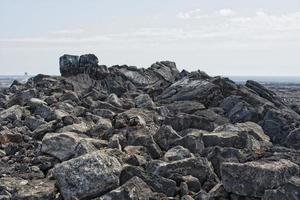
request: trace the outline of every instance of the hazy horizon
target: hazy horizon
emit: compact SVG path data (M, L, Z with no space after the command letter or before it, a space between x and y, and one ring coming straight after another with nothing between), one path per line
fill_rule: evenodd
M126 1L106 0L97 1L69 0L0 0L0 75L21 75L27 72L32 75L40 73L47 74L59 74L58 58L64 54L79 54L94 53L99 59L99 63L109 66L117 64L124 64L147 68L156 61L167 60L176 61L179 70L185 69L191 71L199 69L211 75L234 76L300 76L300 61L298 57L300 50L300 0L265 0L241 1L237 0L219 1L189 0L191 1L177 0L153 1L137 0Z

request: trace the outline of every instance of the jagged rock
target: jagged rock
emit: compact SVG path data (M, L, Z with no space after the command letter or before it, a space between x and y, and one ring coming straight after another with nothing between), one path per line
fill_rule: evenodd
M205 108L205 107L202 103L195 101L176 101L166 105L167 109L171 112L175 114L178 113L184 113L191 114L199 110L204 110Z
M145 146L147 149L152 158L156 159L157 158L161 157L162 152L161 151L160 147L156 144L151 134L148 129L142 128L144 129L130 129L130 131L128 135L127 136L128 144L130 145Z
M227 132L222 131L220 132L203 132L203 138L204 146L207 147L217 146L224 147L232 147L240 149L248 149L254 151L261 151L265 150L268 146L265 146L264 143L261 143L257 140L251 135L245 132Z
M147 167L147 171L154 174L168 178L173 179L175 175L180 177L188 175L194 176L194 177L198 178L201 184L204 184L204 182L208 182L213 185L217 182L218 179L216 175L213 171L211 164L206 158L198 157L196 158L189 158L181 160L169 162L165 162L156 160L149 163Z
M123 128L129 126L138 126L143 127L147 124L146 123L142 116L134 114L135 113L125 112L124 113L118 114L115 118L113 122L113 126L116 128Z
M102 195L109 191L118 187L119 183L119 177L121 170L121 165L117 158L105 153L100 151L97 151L92 153L81 156L62 163L55 166L53 170L53 174L58 183L59 188L61 193L65 200L71 200L75 198L81 199L85 199L97 197Z
M130 157L129 161L132 165L137 166L145 165L147 162L147 161L151 160L151 158L147 149L143 146L129 146L131 145L124 147L124 150L127 154L131 156L131 159Z
M212 163L214 170L219 177L220 177L220 168L222 163L225 162L234 162L238 163L241 162L241 163L246 161L247 160L249 155L246 153L241 149L234 148L230 147L225 147L213 146L215 147L206 148L204 152L202 154Z
M91 128L88 124L82 121L82 122L78 124L74 124L68 125L63 127L56 131L61 133L66 132L75 132L81 134L79 133L84 133L88 132Z
M60 59L60 69L62 76L52 76L40 74L31 78L25 83L14 82L8 89L0 89L0 185L4 183L1 178L9 179L12 186L10 190L0 188L0 199L108 199L205 199L209 200L242 199L252 200L265 199L298 199L300 157L298 132L300 125L300 116L297 107L289 105L291 98L282 99L273 92L256 82L248 81L246 85L236 84L228 78L212 77L201 71L188 72L184 69L180 74L174 62L164 61L155 63L146 69L127 65L107 67L99 64L98 58L93 53L80 56L63 55ZM53 192L54 184L61 190ZM28 181L21 189L20 185L24 180Z
M122 105L117 95L112 93L113 94L110 94L107 98L107 102L113 105L118 107L122 107Z
M262 199L265 200L298 200L300 196L300 177L292 177L286 184L276 189L268 190L266 190Z
M292 133L291 131L287 137L286 142L286 143L288 146L296 149L300 149L300 129L297 129L293 130Z
M44 119L36 117L28 116L27 116L24 121L24 124L32 131L36 130L39 127L44 124L46 124L46 121L45 123Z
M163 193L168 196L173 197L176 191L176 182L172 180L153 174L145 171L138 167L131 166L127 166L123 168L123 169L120 176L120 181L122 185L124 183L133 177L138 177L141 179L151 187L153 191Z
M53 156L57 158L62 161L64 161L70 159L75 153L75 149L80 139L78 135L76 133L70 132L67 132L63 133L47 133L44 137L42 141L42 152Z
M93 136L91 137L95 137L102 138L108 130L112 128L112 124L110 120L103 118L99 118L99 119L92 129L88 131L88 135Z
M3 177L1 178L0 179L0 195L4 200L6 196L7 196L7 199L18 200L51 200L55 198L57 191L55 187L55 181L50 180L46 179L32 180L25 180L21 178L9 177ZM7 195L2 195L4 194L2 193L6 193Z
M111 121L116 114L112 111L108 109L97 109L93 111L94 114L101 117L111 119Z
M184 114L180 114L176 115L167 117L166 118L164 122L167 126L168 125L172 126L173 129L177 131L181 131L185 129L192 128L203 130L212 131L214 128L214 126L212 122L211 122L206 118L194 115Z
M2 130L4 131L0 131L0 145L4 144L13 143L18 143L22 142L22 138L21 134L17 133L13 133L7 130Z
M7 106L5 107L10 107L14 105L19 105L23 106L29 103L30 99L36 97L37 97L38 91L35 89L26 89L28 90L20 91L16 92L14 95L9 98L5 105Z
M212 105L219 101L222 95L220 90L219 87L213 84L208 81L199 79L193 79L188 77L184 77L171 85L171 86L166 89L163 94L157 97L158 100L166 102L180 101L189 100L195 100L200 102L207 106L208 105Z
M34 114L37 115L38 115L44 119L49 122L50 121L55 120L57 117L56 113L54 109L44 104L38 104L38 105L34 110Z
M129 180L123 185L116 189L106 194L100 198L98 199L101 200L106 200L119 199L126 200L145 199L150 199L154 197L154 195L151 189L143 180L138 177L134 177Z
M67 100L75 102L77 105L80 101L76 93L72 91L65 91L63 95L61 96L60 96L59 100L62 101L69 101Z
M97 149L94 145L93 142L85 139L81 139L77 144L75 148L74 153L75 154L74 157L76 157L97 151Z
M185 176L182 176L182 181L186 183L188 186L189 191L195 192L199 192L199 191L201 188L201 184L197 178L193 176L189 175Z
M270 101L276 105L277 106L282 106L283 104L283 102L277 97L275 93L269 90L257 82L256 81L248 80L245 85L245 86L249 88L259 95L260 96Z
M209 192L208 195L209 193L210 198L219 199L225 199L229 197L227 196L229 196L224 187L221 183L219 183L213 187Z
M273 109L270 109L265 115L263 119L260 123L266 134L270 137L271 141L277 144L280 143L284 143L285 140L289 133L290 129L288 120L284 118L283 114L280 112Z
M3 125L7 124L8 123L12 123L17 120L20 120L22 116L23 112L23 108L22 107L18 105L15 105L7 109L0 112L0 124Z
M139 108L143 108L154 109L156 106L152 99L151 98L148 94L142 94L138 96L134 99L136 107Z
M178 133L174 130L173 130L171 126L168 126L164 125L160 127L153 137L156 143L164 150L168 150L169 148L176 140L181 138L181 136L177 134Z
M266 190L278 187L288 182L291 177L299 174L299 166L287 160L283 160L276 161L258 161L248 162L243 164L237 163L226 162L221 165L221 173L222 181L227 192L231 192L236 194L245 196L262 197L265 191Z
M62 56L59 59L60 68L60 72L62 76L68 76L73 75L72 70L79 66L79 56L70 55L66 55L66 54Z
M192 155L189 150L181 146L176 146L170 149L165 153L164 157L163 157L165 161L172 161L181 160L183 159L192 157Z
M180 145L186 148L192 152L192 153L199 154L203 151L204 147L203 138L203 132L201 131L195 130L190 130L192 131L187 130L187 134L181 138L180 138L175 141L174 141L173 145Z
M205 110L199 110L194 113L195 115L206 118L207 119L216 126L219 125L223 125L229 123L229 120L225 117L215 112L215 111L211 109L207 109Z

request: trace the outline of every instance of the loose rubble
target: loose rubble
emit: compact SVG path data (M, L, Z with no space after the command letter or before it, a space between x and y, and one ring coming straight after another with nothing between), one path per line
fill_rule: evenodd
M201 71L188 72L184 70L180 72L174 62L167 61L157 62L146 69L127 65L107 67L99 64L99 60L93 53L80 56L64 55L59 59L61 76L38 75L29 79L26 83L15 82L8 88L0 90L0 200L84 200L88 199L101 200L127 199L134 200L157 200L161 199L178 200L259 200L300 200L300 119L299 110L286 104L280 97L255 81L249 81L244 85L237 84L227 78L219 77L212 77Z

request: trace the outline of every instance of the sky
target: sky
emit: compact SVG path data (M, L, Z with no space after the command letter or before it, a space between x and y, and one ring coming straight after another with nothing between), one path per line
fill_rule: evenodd
M32 75L40 73L49 74L59 74L59 57L64 54L71 54L78 55L92 53L99 57L99 64L104 64L108 66L119 64L133 65L139 67L148 67L156 61L167 60L175 61L180 70L185 69L189 71L198 70L206 71L209 75L279 76L300 76L300 0L182 0L0 0L0 75L20 75L26 72Z

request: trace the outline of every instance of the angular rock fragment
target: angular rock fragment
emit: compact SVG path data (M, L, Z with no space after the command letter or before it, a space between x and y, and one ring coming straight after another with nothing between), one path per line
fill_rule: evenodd
M137 108L143 108L154 109L156 105L155 104L151 98L148 94L142 94L136 97L135 98L134 100Z
M156 143L164 150L168 150L169 148L176 140L181 138L181 136L177 134L177 132L170 126L169 126L164 125L160 127L153 137Z
M192 153L199 154L203 151L204 147L203 138L203 132L205 131L194 130L190 130L192 131L187 130L187 134L183 137L178 139L175 141L174 140L173 146L178 145L180 145L186 148L192 152Z
M67 132L63 133L47 133L44 137L42 141L42 152L48 154L49 154L57 158L62 161L64 161L70 159L75 153L75 149L80 139L76 133L70 132Z
M221 165L221 176L223 184L227 192L231 192L240 195L244 196L261 197L264 195L265 190L276 188L288 182L291 177L299 174L299 166L295 164L290 161L282 159L278 161L256 161L244 163L238 163L226 162Z
M102 196L99 200L108 200L117 199L128 200L145 199L150 199L154 197L154 194L151 189L143 180L138 177L133 177L123 185L116 189Z
M183 176L190 175L195 177L198 178L202 185L205 181L217 183L216 182L218 179L215 173L214 172L210 162L205 158L199 157L195 158L188 158L186 159L169 162L157 161L151 161L147 167L147 171L154 174L168 178L172 179L175 175Z
M161 193L163 193L168 196L173 197L176 191L176 182L172 180L163 177L143 170L142 168L138 167L131 166L127 166L125 167L124 167L120 176L120 180L121 184L125 183L128 180L135 176L140 178L141 179L151 187L153 191Z
M286 143L288 146L296 149L300 149L300 129L297 129L293 130L292 133L291 131L287 137L286 142Z
M172 126L173 129L177 131L181 131L185 129L192 128L203 130L211 131L215 128L214 127L213 123L208 120L207 118L194 115L184 114L180 114L176 115L167 117L166 118L164 122L167 126L168 125Z
M118 159L100 151L97 151L92 153L81 156L74 159L69 160L55 166L53 170L53 174L58 183L59 188L61 193L65 200L71 200L75 198L80 199L87 199L97 197L102 195L118 187L119 185L119 176L121 172L122 167Z
M300 196L300 177L292 177L286 184L278 188L269 190L266 190L262 199L263 200L298 200Z
M18 105L15 105L7 109L0 112L0 124L3 125L4 125L8 123L12 123L16 120L20 120L22 116L23 112L23 108L22 107Z
M170 149L165 153L164 157L163 157L165 161L172 161L181 160L183 159L192 157L192 155L189 150L181 146L176 146Z
M3 196L7 196L7 199L18 200L52 200L55 198L57 191L55 187L55 181L46 179L30 180L26 180L21 178L9 177L4 177L0 178L0 197L6 198ZM1 195L6 192L8 194L6 195Z

